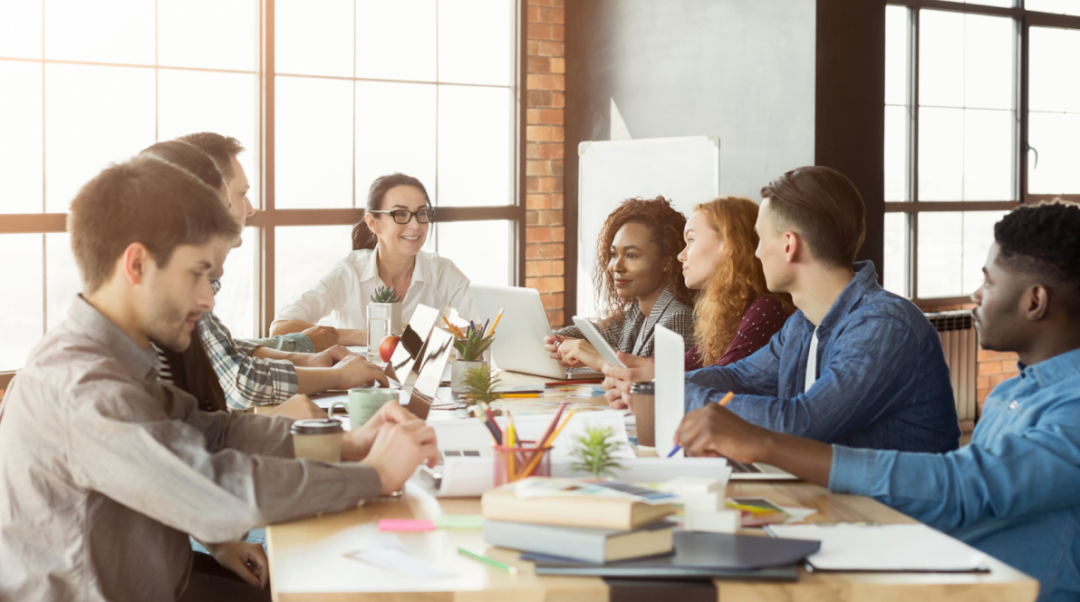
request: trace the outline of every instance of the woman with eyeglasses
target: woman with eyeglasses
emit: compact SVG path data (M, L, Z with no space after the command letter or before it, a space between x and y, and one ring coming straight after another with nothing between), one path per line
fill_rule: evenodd
M379 287L394 288L402 303L402 319L408 321L419 303L440 309L449 304L466 320L478 320L479 316L469 288L469 280L450 260L422 250L435 215L425 188L418 179L398 173L375 179L369 190L364 218L353 229L353 251L298 299L282 309L271 327L272 335L303 331L330 314L336 319L340 345L366 345L366 310L372 296Z

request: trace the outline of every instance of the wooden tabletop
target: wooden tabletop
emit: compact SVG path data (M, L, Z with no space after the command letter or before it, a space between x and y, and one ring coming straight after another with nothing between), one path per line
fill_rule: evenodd
M442 530L420 533L396 533L411 554L450 576L426 580L411 578L344 556L377 532L376 523L381 518L433 519L441 514L480 514L479 498L438 500L411 482L402 498L381 499L349 511L269 526L267 536L274 599L279 602L322 601L418 601L447 602L540 600L609 601L610 586L601 578L536 576L530 562L519 560L519 553L485 544L480 530ZM797 583L773 583L715 580L717 600L730 601L904 600L997 601L1031 602L1037 596L1038 582L999 561L989 559L990 573L809 573L801 569ZM818 486L801 482L729 482L726 495L737 497L766 497L781 505L816 509L807 522L871 521L883 524L911 523L916 521L867 497L832 493ZM518 567L518 574L510 575L457 554L458 546ZM507 375L516 384L539 379Z

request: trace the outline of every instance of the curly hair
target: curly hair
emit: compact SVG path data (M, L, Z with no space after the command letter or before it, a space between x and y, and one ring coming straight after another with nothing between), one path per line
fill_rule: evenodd
M687 220L685 216L673 208L670 202L660 195L654 199L633 198L623 201L606 219L601 229L597 244L597 262L594 278L596 298L604 301L606 313L605 321L621 322L626 312L636 301L632 299L622 299L616 294L613 274L606 268L613 256L611 248L616 234L622 226L628 223L638 223L650 228L653 242L658 245L662 261L668 261L673 268L679 263L677 257L683 246L683 229ZM678 301L688 305L693 304L696 293L687 288L679 269L669 269L667 287Z
M750 304L763 295L770 295L779 300L789 314L795 311L790 295L770 293L767 288L761 261L754 255L759 239L754 229L759 206L746 197L727 196L694 206L694 210L703 214L709 227L718 233L723 243L720 260L698 297L694 310L698 350L705 366L715 364L724 353L734 338L739 322Z
M1080 259L1080 204L1058 200L1017 208L994 225L995 240L1000 249L997 261L1011 270L1036 274L1073 289L1072 306L1080 305Z

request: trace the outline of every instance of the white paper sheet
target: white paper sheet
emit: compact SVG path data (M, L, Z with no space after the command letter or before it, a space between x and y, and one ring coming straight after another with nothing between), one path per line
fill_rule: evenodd
M345 553L348 557L375 565L410 578L429 579L452 576L452 574L440 571L428 563L412 555L396 534L379 532L373 533L368 532L361 535L358 549Z
M858 571L965 572L985 569L985 555L961 542L925 525L919 524L859 526L841 524L833 526L803 525L778 525L767 527L767 532L776 537L822 541L820 551L809 557L808 561L816 570L839 571Z

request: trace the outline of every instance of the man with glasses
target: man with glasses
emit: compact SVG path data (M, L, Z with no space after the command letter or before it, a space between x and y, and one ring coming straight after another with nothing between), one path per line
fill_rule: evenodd
M452 307L465 320L480 320L470 291L468 278L448 259L423 250L435 213L425 188L419 179L397 173L375 179L370 188L366 205L366 215L353 229L353 251L337 264L313 287L281 310L271 329L271 334L278 335L302 331L329 315L335 319L341 344L367 345L366 310L377 290L393 288L402 305L402 320L408 321L419 304L437 308Z

